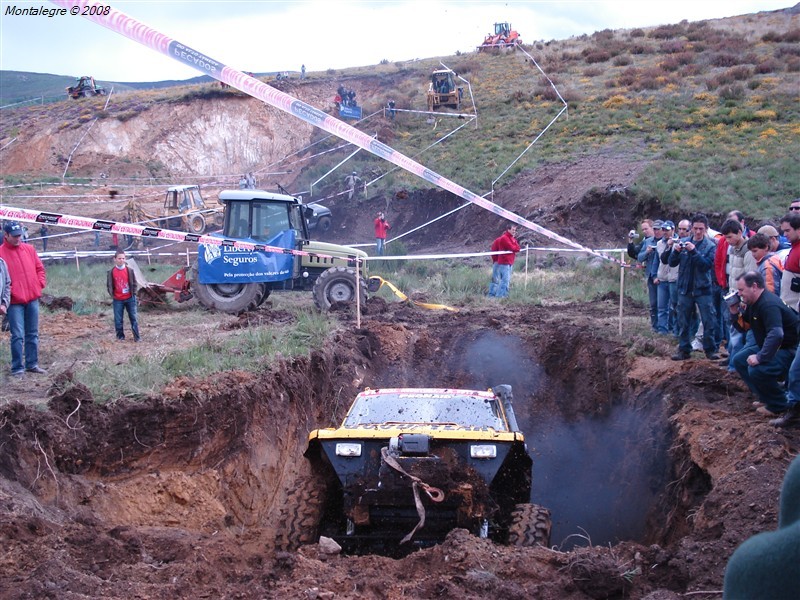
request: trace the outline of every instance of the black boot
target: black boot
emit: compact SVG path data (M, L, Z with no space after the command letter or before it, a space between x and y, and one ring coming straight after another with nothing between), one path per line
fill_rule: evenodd
M788 427L788 426L800 424L800 402L796 402L789 407L785 412L778 417L769 421L769 424L778 427Z

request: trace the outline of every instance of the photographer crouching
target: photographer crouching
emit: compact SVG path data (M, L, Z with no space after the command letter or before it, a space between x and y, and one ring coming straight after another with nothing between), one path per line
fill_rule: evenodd
M733 366L751 390L759 398L755 404L758 414L774 417L786 411L788 407L785 388L780 382L786 380L798 346L798 328L800 317L781 301L780 297L765 289L764 275L755 271L749 271L736 278L737 294L732 293L725 296L731 317L731 323L738 331L745 333L749 330L753 332L754 343L746 345L733 356Z

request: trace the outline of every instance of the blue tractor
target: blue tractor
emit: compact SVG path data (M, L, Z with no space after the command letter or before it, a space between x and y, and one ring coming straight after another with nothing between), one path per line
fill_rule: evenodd
M313 210L302 204L301 200L292 196L259 190L225 190L218 195L225 212L223 231L211 235L229 240L237 240L330 256L310 256L285 253L246 250L229 245L199 244L196 278L191 287L199 302L205 307L236 314L256 308L274 291L311 291L316 305L322 310L328 310L334 302L353 302L359 293L361 302L366 302L367 286L364 270L357 275L355 260L367 257L365 252L344 246L309 240L307 220Z

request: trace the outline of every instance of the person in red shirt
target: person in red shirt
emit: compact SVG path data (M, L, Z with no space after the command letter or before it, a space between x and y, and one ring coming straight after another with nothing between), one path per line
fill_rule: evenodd
M127 311L135 343L140 341L137 310L137 298L136 294L138 287L133 270L126 263L126 256L124 251L118 250L114 257L115 266L107 273L107 290L112 299L115 328L117 340L124 340L125 336L123 327L124 317L124 312Z
M376 251L378 256L382 256L384 253L384 249L387 231L392 228L386 220L383 212L378 212L374 221L374 225L376 242Z
M497 298L508 297L510 284L512 268L517 253L521 249L519 244L515 237L517 229L517 225L509 224L503 234L494 240L491 246L491 252L502 251L509 251L509 254L502 254L492 255L493 266L491 282L488 295Z
M0 249L0 256L6 263L11 283L10 304L7 309L7 316L11 334L10 342L11 348L11 373L15 376L21 376L27 371L32 373L43 374L47 372L39 366L38 348L39 344L38 324L39 318L39 299L46 284L46 274L45 269L33 246L22 241L24 230L19 223L11 221L4 225L4 241Z

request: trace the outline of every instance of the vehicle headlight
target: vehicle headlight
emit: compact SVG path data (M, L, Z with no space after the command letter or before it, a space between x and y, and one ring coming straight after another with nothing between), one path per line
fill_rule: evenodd
M348 457L357 457L361 456L362 451L362 447L361 443L337 443L335 447L335 453L337 456Z
M470 454L471 458L482 459L496 458L497 454L497 450L495 445L491 444L492 445L472 445L470 448Z

